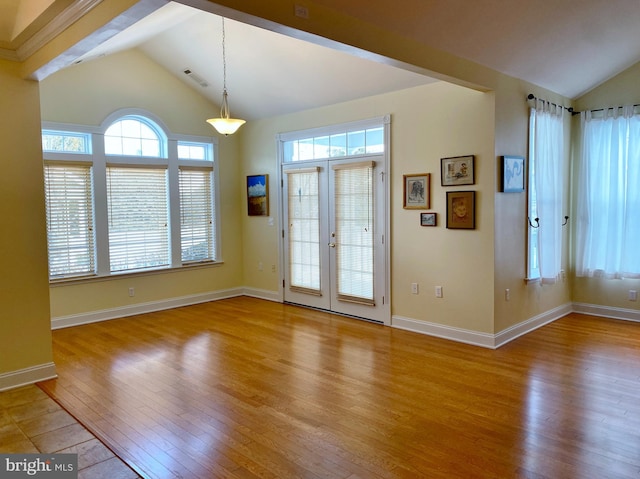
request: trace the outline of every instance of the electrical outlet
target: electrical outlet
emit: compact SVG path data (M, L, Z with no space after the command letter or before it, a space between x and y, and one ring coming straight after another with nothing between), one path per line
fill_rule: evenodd
M505 301L509 301L510 299L510 289L508 288L506 289L505 290Z
M129 297L134 297L135 295L135 288L131 287L128 290Z
M631 301L637 301L637 290L629 290L628 293L628 300Z
M414 294L418 294L419 292L419 288L418 283L411 283L411 293Z
M442 298L443 296L443 290L442 286L435 286L435 294L436 298Z

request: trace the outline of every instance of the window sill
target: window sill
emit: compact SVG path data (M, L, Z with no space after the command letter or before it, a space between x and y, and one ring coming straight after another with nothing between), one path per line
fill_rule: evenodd
M538 278L525 278L524 280L526 285L532 284L536 284L541 283L541 278L537 277Z
M78 276L73 277L50 279L49 282L50 287L63 286L67 286L75 284L83 284L95 282L110 281L126 278L152 276L196 269L206 268L219 266L224 264L224 261L205 261L201 262L187 264L180 266L149 270L115 273L104 275Z

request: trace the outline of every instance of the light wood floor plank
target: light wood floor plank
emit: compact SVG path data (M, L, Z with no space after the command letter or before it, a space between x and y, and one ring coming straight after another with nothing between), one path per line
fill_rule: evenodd
M514 341L496 351L460 344L311 310L244 297L54 331L54 358L60 378L39 385L141 474L150 478L334 478L338 479L459 478L640 478L640 324L572 314Z

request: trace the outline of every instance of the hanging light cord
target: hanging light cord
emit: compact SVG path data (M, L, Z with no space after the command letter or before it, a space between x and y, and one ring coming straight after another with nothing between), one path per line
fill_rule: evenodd
M221 118L229 118L230 116L227 97L226 78L226 48L225 44L226 42L225 23L225 19L226 18L222 17L222 49L223 71L223 99L221 107Z

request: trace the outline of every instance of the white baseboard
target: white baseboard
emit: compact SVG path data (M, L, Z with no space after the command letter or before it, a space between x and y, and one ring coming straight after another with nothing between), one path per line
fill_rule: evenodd
M137 304L104 310L100 310L66 316L52 318L51 323L52 330L124 317L169 309L239 296L244 294L242 288L237 289L231 289L173 298L163 300Z
M496 334L485 333L432 323L399 316L392 316L392 327L464 343L492 349L496 349L505 344L519 337L554 321L572 312L572 304L568 303L517 324Z
M260 299L276 302L283 302L283 298L282 298L280 293L276 291L265 290L252 288L245 288L243 291L243 295Z
M565 304L526 320L498 333L494 337L494 347L497 348L519 337L535 330L560 318L569 314L573 311L572 303L567 303Z
M0 374L0 391L11 389L46 380L56 378L57 376L55 364L51 362L44 364L6 373Z
M458 328L394 315L392 317L391 326L396 328L410 331L455 341L488 348L494 348L494 336L491 334Z
M631 321L640 322L640 310L621 308L606 306L583 303L573 303L573 311L582 314L599 316L616 319Z

